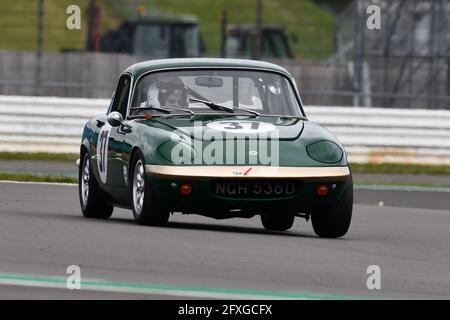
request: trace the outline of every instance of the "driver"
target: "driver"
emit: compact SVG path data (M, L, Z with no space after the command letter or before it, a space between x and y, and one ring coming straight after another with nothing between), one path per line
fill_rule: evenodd
M158 79L154 84L152 84L149 88L147 95L147 102L151 105L157 107L187 108L189 103L188 102L188 92L186 87L180 78L176 77L166 77Z

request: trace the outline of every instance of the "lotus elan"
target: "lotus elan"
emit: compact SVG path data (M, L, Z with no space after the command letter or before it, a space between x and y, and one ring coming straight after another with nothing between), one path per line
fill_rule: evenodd
M173 213L198 214L217 219L260 217L263 226L268 230L284 231L292 228L295 217L311 219L314 232L321 237L334 238L346 235L351 222L353 202L353 188L352 177L344 147L332 133L307 119L297 86L292 76L283 67L265 62L248 60L191 58L187 59L165 59L142 62L131 66L120 76L115 93L105 114L89 120L84 127L80 149L79 172L79 198L83 215L89 218L108 219L116 206L131 209L136 223L146 225L164 225Z

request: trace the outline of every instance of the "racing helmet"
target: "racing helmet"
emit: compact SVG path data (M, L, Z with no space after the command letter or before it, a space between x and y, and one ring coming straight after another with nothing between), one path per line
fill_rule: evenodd
M161 77L152 83L149 87L147 95L147 101L152 105L157 107L164 106L173 106L177 107L184 108L188 107L188 94L187 89L181 79L177 77Z

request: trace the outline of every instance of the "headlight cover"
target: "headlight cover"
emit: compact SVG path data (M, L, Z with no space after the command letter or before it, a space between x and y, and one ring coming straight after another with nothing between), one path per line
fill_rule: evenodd
M194 149L189 144L182 142L178 142L170 140L162 144L158 149L158 151L164 159L174 164L180 165L185 164L192 164L195 158L196 154Z
M311 144L307 146L307 152L309 157L319 162L326 163L330 164L339 162L342 160L344 152L338 145L333 142L326 140L322 140Z

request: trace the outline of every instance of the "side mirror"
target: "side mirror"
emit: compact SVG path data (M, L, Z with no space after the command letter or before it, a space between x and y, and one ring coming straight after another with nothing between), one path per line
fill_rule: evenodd
M107 120L109 124L113 127L117 127L123 123L123 118L120 112L115 111L113 112L112 112L107 116Z

